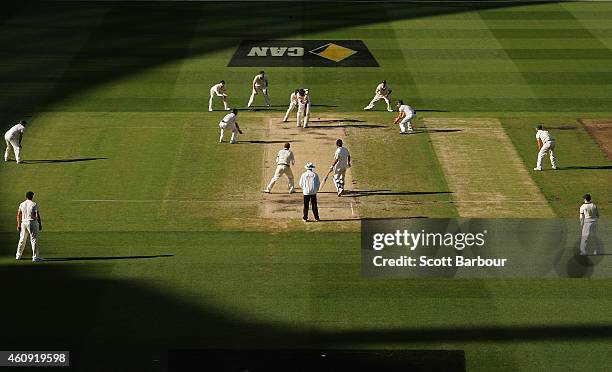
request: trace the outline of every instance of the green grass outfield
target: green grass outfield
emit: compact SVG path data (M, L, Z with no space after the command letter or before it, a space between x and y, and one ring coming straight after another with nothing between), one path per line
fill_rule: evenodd
M612 216L612 165L597 144L576 121L581 118L612 118L612 2L583 2L536 4L430 3L386 4L204 3L23 3L8 6L0 16L0 82L0 121L5 129L26 115L34 115L24 139L23 157L32 164L0 164L0 289L3 293L0 349L72 349L74 366L78 370L157 370L167 348L254 347L465 349L468 371L606 371L612 361L610 279L371 280L360 277L359 232L337 232L338 225L305 226L294 221L276 230L274 220L262 223L258 213L264 144L219 145L217 124L223 113L206 111L210 85L221 79L227 80L231 103L245 107L255 68L225 67L242 39L362 39L380 64L380 68L264 68L270 77L273 110L240 113L245 140L264 141L266 117L282 118L291 91L300 85L311 89L314 105L312 117L341 115L390 126L373 130L347 128L347 140L355 160L353 174L361 189L432 192L393 196L406 204L384 211L367 209L392 200L386 195L368 196L362 214L379 217L457 217L458 213L428 133L396 137L392 114L383 111L363 112L378 81L387 78L396 98L402 97L419 111L418 127L424 118L498 118L526 168L557 216L576 218L583 192L592 192L605 217ZM16 207L29 188L36 192L45 226L40 238L41 254L51 261L37 265L14 261ZM572 130L556 130L560 165L572 169L534 174L535 150L533 125L536 121L552 127L575 126ZM102 351L113 352L123 367L110 360L93 360ZM492 152L490 160L503 166L505 159Z

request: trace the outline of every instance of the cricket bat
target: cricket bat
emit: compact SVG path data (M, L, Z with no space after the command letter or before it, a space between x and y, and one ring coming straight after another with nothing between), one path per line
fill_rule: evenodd
M322 183L319 189L320 192L323 188L325 184L328 179L329 176L333 170L334 169L330 169L327 174L326 174Z

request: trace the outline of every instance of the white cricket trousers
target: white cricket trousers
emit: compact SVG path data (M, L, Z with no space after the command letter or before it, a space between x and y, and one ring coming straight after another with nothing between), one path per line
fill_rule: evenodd
M336 191L344 190L345 184L345 178L346 168L342 169L335 168L334 172L334 176L333 176L335 188L336 188Z
M581 254L586 255L587 253L586 248L589 241L594 247L594 252L599 254L599 243L597 240L596 229L597 231L597 219L585 219L582 226L582 230L580 246L580 250Z
M385 96L377 94L376 94L372 100L366 107L366 109L370 109L373 108L375 103L382 99L384 100L387 106L387 110L391 110L390 103L389 99Z
M310 113L310 104L306 105L302 105L298 104L297 119L296 127L300 127L302 126L305 128L309 127L308 126L309 119ZM302 124L302 119L303 121L303 126Z
M13 138L5 137L6 144L6 148L4 158L5 162L6 160L7 162L9 157L11 146L13 150L17 164L21 162L20 150L21 151L17 138Z
M213 111L213 98L216 96L221 97L223 101L225 111L226 110L228 110L228 105L227 98L222 94L220 94L213 89L211 89L210 92L209 107L209 111Z
M277 165L277 167L274 175L266 189L269 193L277 181L281 178L283 174L287 176L288 180L288 189L290 193L294 191L294 177L290 166L286 165Z
M220 131L220 137L219 142L223 142L225 130L231 130L232 133L230 141L231 144L235 144L237 141L237 129L235 125L229 125L222 121L219 123Z
M290 101L290 104L288 110L287 110L284 118L283 121L286 122L288 121L288 118L290 114L294 109L296 107L296 103L292 101Z
M555 156L555 141L551 140L545 143L544 143L539 152L538 155L537 163L536 168L541 169L542 169L542 162L548 151L550 158L550 160L552 168L557 168L557 164Z
M256 88L252 93L249 99L247 106L251 107L252 104L257 93L258 92L262 94L263 94L267 106L271 106L271 101L268 95L267 88L256 87Z
M414 116L414 114L409 114L411 115L407 115L399 124L400 130L401 133L405 133L408 131L412 131L413 129L412 124L411 126L411 121Z
M36 221L24 221L21 225L20 237L17 248L16 258L20 258L22 255L27 242L27 238L29 235L32 249L32 259L35 259L39 257L37 242L38 230L38 226Z

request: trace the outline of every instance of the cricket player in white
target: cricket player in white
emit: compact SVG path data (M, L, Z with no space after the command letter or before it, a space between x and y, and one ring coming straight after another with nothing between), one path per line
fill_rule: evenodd
M580 250L580 255L587 256L586 246L589 241L595 246L594 253L596 255L600 254L600 248L596 233L599 214L597 206L591 202L591 194L584 194L584 204L581 205L580 210L581 237Z
M290 114L297 105L298 103L298 97L299 89L296 89L290 96L290 100L289 107L283 120L283 122L287 122Z
M363 109L365 110L369 110L373 108L376 102L382 99L386 102L387 106L387 111L392 112L393 110L390 105L389 97L392 91L387 84L386 80L383 80L376 88L374 97L370 103Z
M345 177L346 171L351 165L351 157L349 151L343 145L343 141L337 138L336 143L337 148L334 155L334 160L330 167L330 171L333 170L334 172L334 183L339 197L344 193L345 181Z
M209 111L213 112L213 100L214 96L221 97L222 97L223 102L224 106L224 110L231 110L228 106L228 97L224 80L222 80L218 83L211 87L210 92L209 107Z
M6 148L4 158L5 163L8 161L11 147L12 147L15 157L17 163L21 163L21 144L22 138L26 128L27 122L22 119L20 122L12 127L6 132L4 137L6 142Z
M238 110L233 108L232 112L224 116L223 120L219 124L220 129L221 129L219 142L222 143L224 138L224 133L226 129L231 130L232 134L231 137L230 144L235 144L237 141L237 132L243 134L237 122L237 118Z
M263 94L266 104L269 108L271 105L271 101L268 95L268 80L267 76L264 71L260 71L253 79L252 88L252 93L248 102L247 107L251 107L256 94L257 95L260 91Z
M21 259L27 240L29 235L32 249L32 261L37 262L44 261L39 255L37 244L38 231L42 229L42 224L38 204L32 201L34 194L31 190L26 193L26 200L19 205L17 217L17 229L20 233L20 238L18 244L16 255L17 260Z
M306 88L299 90L298 95L298 104L297 121L296 126L301 128L302 124L303 119L303 127L307 129L310 113L310 109L311 103L310 101L309 90Z
M556 143L555 139L551 136L547 130L544 130L542 125L539 125L535 128L536 132L537 148L539 149L536 167L533 169L537 171L542 171L542 161L548 151L551 164L553 170L557 170L557 163L555 157L555 147Z
M270 193L274 185L283 174L287 175L288 181L288 187L289 193L294 193L294 177L291 168L292 165L295 165L295 160L294 155L290 149L290 143L284 143L284 148L279 151L276 158L276 163L277 165L275 173L273 177L268 185L265 190L266 193Z
M403 100L398 100L397 105L399 113L393 124L399 124L400 129L400 133L404 133L413 132L413 128L411 124L411 120L416 116L415 110L411 106L404 104Z

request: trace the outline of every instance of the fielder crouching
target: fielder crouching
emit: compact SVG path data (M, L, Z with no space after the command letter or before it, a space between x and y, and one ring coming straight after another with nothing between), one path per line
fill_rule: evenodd
M230 144L234 144L237 143L237 132L243 134L236 120L237 119L238 109L233 109L231 113L224 116L224 118L219 122L219 126L221 130L220 133L220 138L219 142L222 143L224 138L224 133L226 129L230 129L232 133L230 141Z
M266 193L270 193L273 187L280 177L284 174L288 177L288 189L289 193L294 193L294 177L292 173L291 166L295 164L295 160L293 152L290 149L290 143L284 143L284 148L279 151L277 155L276 160L277 167L274 175L270 182L264 191Z

